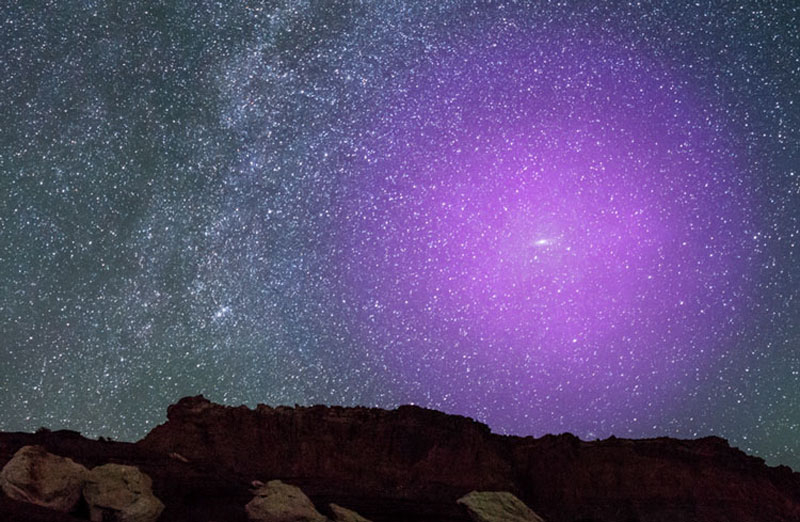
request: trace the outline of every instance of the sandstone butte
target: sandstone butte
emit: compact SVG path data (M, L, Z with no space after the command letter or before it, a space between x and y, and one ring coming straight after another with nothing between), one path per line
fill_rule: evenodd
M511 492L549 522L800 522L800 475L784 466L768 467L761 459L747 455L715 436L690 441L665 438L635 440L612 438L588 443L568 434L523 438L493 434L486 426L470 419L407 405L391 411L371 408L314 407L225 407L199 396L185 398L168 408L168 420L136 443L89 440L74 432L0 433L0 467L23 445L39 444L88 468L109 462L136 466L153 478L153 493L166 504L160 521L244 522L253 482L277 479L300 487L325 515L329 502L346 506L375 522L468 522L468 515L455 501L472 490ZM0 520L38 522L87 520L84 513L63 514L1 497Z

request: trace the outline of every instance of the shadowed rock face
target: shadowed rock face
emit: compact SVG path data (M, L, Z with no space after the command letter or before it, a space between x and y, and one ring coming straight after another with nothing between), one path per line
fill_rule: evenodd
M510 492L472 492L456 501L459 504L465 506L473 522L545 522Z
M333 515L333 522L372 522L357 513L334 503L331 503L329 507Z
M83 492L84 497L88 504L92 521L103 522L108 520L116 522L155 522L165 507L152 493L152 479L135 467L111 463L93 468L87 476Z
M273 480L253 491L254 497L245 507L249 519L254 522L328 522L327 518L318 512L312 502L299 488L282 482L278 480Z
M615 522L676 520L709 522L724 521L800 520L800 476L787 469L767 468L760 459L749 457L717 437L685 442L671 439L634 440L612 439L589 443L566 434L535 439L492 435L486 426L465 418L409 406L392 411L362 408L232 408L215 405L200 397L192 397L169 408L168 422L154 429L139 445L152 451L180 453L191 460L216 462L220 466L258 479L291 478L313 497L353 497L348 505L372 520L390 520L377 511L381 503L422 503L436 507L438 515L462 520L463 514L455 505L456 499L471 491L511 491L550 522L585 520Z
M72 511L79 502L84 481L89 470L69 459L51 454L40 446L25 446L16 452L12 459L6 463L0 472L0 489L11 498L63 512Z
M673 439L582 441L570 435L523 438L492 435L487 427L469 419L408 406L391 411L377 409L325 407L293 408L260 406L255 409L216 406L200 396L183 399L168 410L168 420L137 444L89 441L73 434L0 434L0 466L23 444L41 444L54 453L67 456L88 467L110 461L134 465L153 478L153 492L167 506L160 520L247 521L244 507L251 499L251 482L279 479L301 487L324 515L332 515L326 507L331 502L349 507L374 522L417 521L424 522L469 521L468 515L455 501L471 491L510 491L549 522L762 522L796 522L800 520L800 475L784 467L769 468L759 459L747 456L716 437L684 442ZM12 500L0 499L0 519L18 507Z
M394 499L455 500L464 489L507 490L514 487L509 449L502 444L503 440L492 436L486 426L465 418L409 406L389 412L381 409L325 407L293 408L260 406L255 409L221 407L198 397L183 400L168 409L168 422L154 429L139 445L152 451L178 453L192 461L212 461L228 470L264 481L277 477L291 478L306 491L329 495L346 495L362 491Z

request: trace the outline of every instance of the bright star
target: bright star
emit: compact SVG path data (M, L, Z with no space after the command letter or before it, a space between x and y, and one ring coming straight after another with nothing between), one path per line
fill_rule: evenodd
M214 314L214 318L216 319L220 319L230 314L232 310L230 306L225 305L220 307L219 307L215 313Z

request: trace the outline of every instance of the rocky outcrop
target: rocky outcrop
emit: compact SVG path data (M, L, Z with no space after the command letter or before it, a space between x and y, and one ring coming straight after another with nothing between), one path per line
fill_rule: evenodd
M363 517L356 512L340 506L332 502L329 507L333 515L334 522L372 522Z
M765 519L780 522L800 521L800 476L787 468L768 468L762 461L729 447L723 439L676 440L672 439L582 441L570 435L519 438L492 434L486 426L468 419L410 406L391 411L365 408L313 407L226 407L213 404L201 396L184 399L168 409L168 422L154 429L138 446L152 452L181 454L194 463L211 462L214 466L250 477L290 478L316 501L341 502L377 522L400 520L464 520L465 514L455 501L471 491L509 491L549 522L573 522L577 520L613 522L677 520L703 522L760 522Z
M20 448L34 444L90 468L111 462L135 466L152 479L152 493L166 504L160 520L172 522L248 522L246 506L253 498L252 490L275 478L300 487L325 516L336 517L329 503L346 506L374 522L470 522L466 509L455 501L472 491L509 491L548 522L800 522L800 475L785 467L774 468L731 447L722 439L677 440L671 439L582 441L571 435L520 438L494 435L484 426L469 419L406 406L392 411L362 408L311 407L250 409L218 406L200 397L184 399L169 409L169 420L138 444L90 440L72 432L0 433L0 467L6 464ZM86 522L90 509L80 503L75 513L58 512L0 495L0 521Z
M283 483L279 480L273 480L253 491L254 497L245 507L249 520L256 522L328 522L327 518L318 512L312 502L298 487Z
M303 491L333 500L350 497L352 493L378 495L381 501L394 499L446 503L453 514L459 513L455 500L472 489L516 491L508 448L503 439L493 436L486 426L469 419L406 405L392 411L366 408L317 407L299 408L258 406L255 410L217 406L200 396L182 400L168 409L168 422L155 428L139 445L153 452L178 453L193 462L213 461L216 465L251 477L266 478L302 477Z
M545 521L514 495L508 492L480 492L474 491L457 500L458 504L464 506L473 522L543 522Z
M770 468L760 459L748 456L717 436L693 440L678 440L666 438L632 440L612 438L593 442L585 442L569 435L514 439L512 456L523 493L519 497L549 522L572 522L578 520L625 522L633 520L645 521L723 522L800 521L800 476L787 468Z
M68 458L61 457L50 453L40 446L24 446L18 450L0 471L0 486L5 494L13 499L38 505L46 508L64 512L73 511L80 499L84 480L87 473L86 468Z
M87 477L83 492L90 511L90 518L92 522L153 522L157 520L164 508L163 503L152 493L152 482L150 478L136 467L111 463L93 468Z

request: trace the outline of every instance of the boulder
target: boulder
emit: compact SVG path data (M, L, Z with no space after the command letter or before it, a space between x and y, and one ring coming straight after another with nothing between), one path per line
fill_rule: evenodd
M90 512L90 518L92 522L154 522L164 509L163 503L152 494L152 481L149 476L140 471L137 467L117 464L106 464L92 469L87 476L83 491L84 496L89 506Z
M311 501L298 487L283 483L279 480L273 480L253 491L254 497L245 507L249 519L258 522L327 522L327 518L318 512Z
M84 481L88 472L86 468L68 458L61 457L50 453L40 446L22 446L0 471L0 486L7 496L15 500L22 501L64 512L72 511L79 502Z
M333 503L330 503L329 507L334 516L334 522L372 522L353 511L345 508Z
M545 521L534 512L519 499L510 492L480 492L474 491L461 498L456 502L466 508L471 519L475 522L543 522Z

